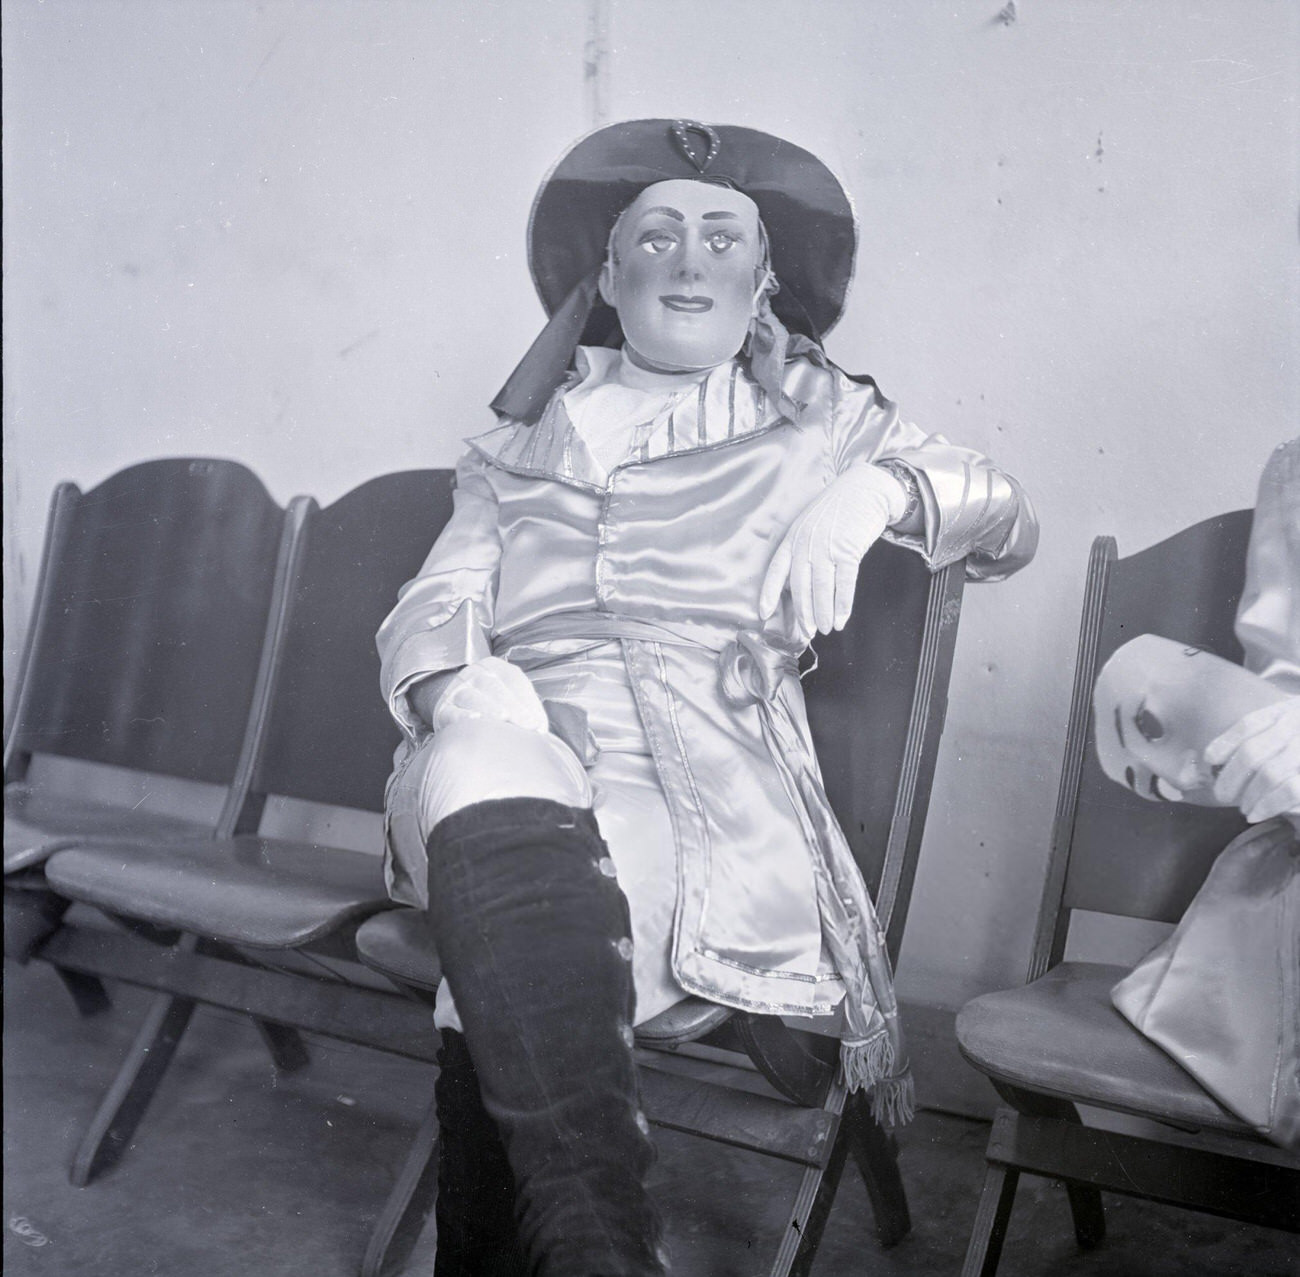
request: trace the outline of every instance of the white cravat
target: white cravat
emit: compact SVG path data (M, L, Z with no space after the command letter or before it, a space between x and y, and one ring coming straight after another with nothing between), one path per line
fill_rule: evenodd
M617 352L597 348L585 351L591 367L587 377L565 396L565 408L574 427L598 465L607 473L643 443L653 422L672 399L694 388L713 370L705 369L680 373L660 373L641 368L629 359L625 350Z

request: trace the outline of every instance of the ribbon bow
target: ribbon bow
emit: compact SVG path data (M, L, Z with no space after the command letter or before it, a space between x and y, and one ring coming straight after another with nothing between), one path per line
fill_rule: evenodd
M742 630L718 655L720 690L726 703L735 708L774 701L785 674L798 671L795 658L773 647L757 630Z

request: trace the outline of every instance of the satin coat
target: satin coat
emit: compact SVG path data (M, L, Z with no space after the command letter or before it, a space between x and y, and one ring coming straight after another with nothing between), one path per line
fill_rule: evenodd
M408 584L378 634L384 692L406 739L394 773L398 778L426 732L405 694L422 678L497 653L530 668L539 650L531 641L554 618L586 613L609 621L664 626L699 642L657 642L649 629L617 641L671 821L676 876L670 954L671 973L682 989L727 1004L769 1013L825 1014L843 995L843 982L825 955L812 858L791 849L808 848L809 814L787 786L757 705L738 706L723 696L716 659L720 643L748 631L789 660L775 691L806 755L812 753L794 661L801 647L787 596L766 623L757 614L760 584L776 547L795 519L837 474L854 463L896 458L915 472L924 509L924 535L892 538L909 545L935 568L965 557L970 579L991 581L1011 574L1032 557L1038 535L1032 508L1017 483L978 454L907 424L871 382L850 379L812 347L786 363L783 390L799 408L794 421L781 414L737 359L666 402L631 459L604 472L568 419L563 398L608 351L578 352L577 367L533 427L509 420L475 439L459 467L454 513L418 576ZM425 866L417 853L396 849L390 837L387 870L391 894L404 904L423 905Z

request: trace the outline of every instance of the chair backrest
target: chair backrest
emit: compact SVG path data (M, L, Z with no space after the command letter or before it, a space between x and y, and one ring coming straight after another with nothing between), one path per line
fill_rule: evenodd
M842 632L816 639L817 668L803 683L810 725L827 793L873 897L893 961L897 961L918 858L943 723L964 582L964 564L959 562L933 575L917 554L882 541L871 550L860 571L852 617Z
M1092 727L1092 693L1098 670L1119 646L1136 636L1150 632L1205 649L1237 662L1243 655L1232 628L1244 583L1245 558L1254 512L1244 509L1203 521L1139 553L1118 560L1113 538L1096 538L1090 559L1072 703L1048 874L1030 978L1062 958L1072 909L1176 923L1201 885L1215 857L1246 824L1235 809L1216 809L1146 801L1105 777L1097 760Z
M72 483L61 484L52 499L36 599L5 740L5 780L21 778L33 753L46 753L188 779L229 785L235 777L254 691L286 516L249 469L229 460L172 458L131 465L84 494Z
M395 603L400 586L415 576L451 512L452 471L424 470L393 473L369 480L323 510L313 504L307 516L293 596L269 698L269 716L253 779L253 795L274 794L337 806L382 811L384 790L400 736L379 693L379 663L374 640L379 624Z

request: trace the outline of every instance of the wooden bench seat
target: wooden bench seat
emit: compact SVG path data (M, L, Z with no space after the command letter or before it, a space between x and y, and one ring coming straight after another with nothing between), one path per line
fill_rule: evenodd
M133 847L128 854L106 844L81 845L56 852L46 864L46 879L55 890L77 900L163 928L217 938L229 944L262 949L297 949L314 943L349 924L391 906L385 889L379 855L252 835L231 839Z

